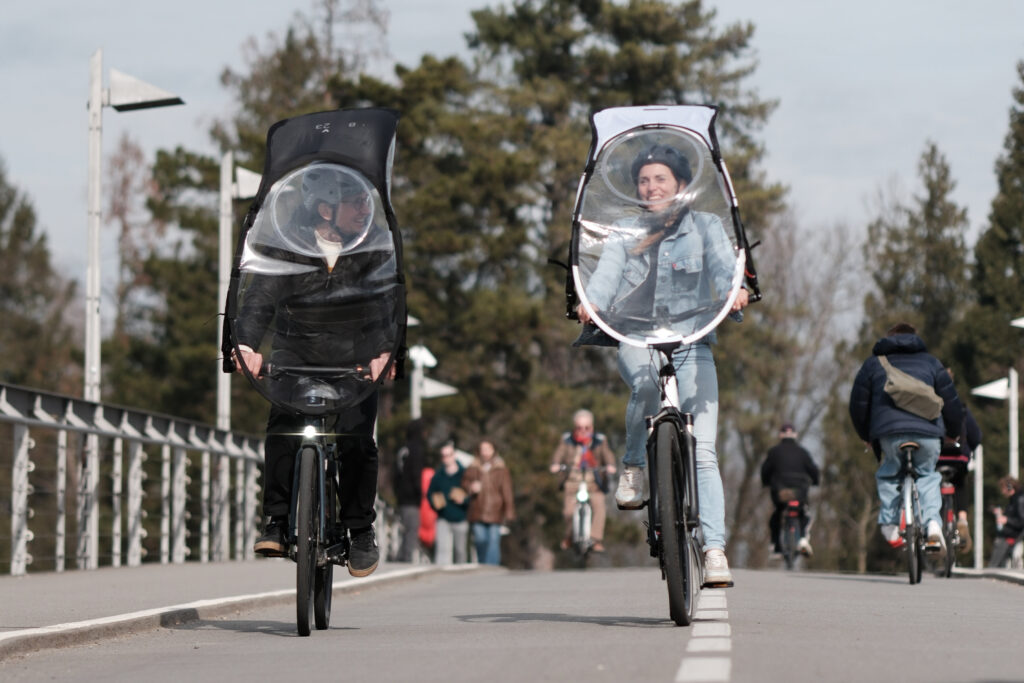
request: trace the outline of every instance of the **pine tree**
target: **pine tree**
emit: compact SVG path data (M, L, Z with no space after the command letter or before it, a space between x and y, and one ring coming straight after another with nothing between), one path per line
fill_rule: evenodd
M8 179L5 166L0 159L0 317L3 321L0 331L0 381L46 390L76 394L81 391L81 374L76 331L67 316L75 293L75 283L59 274L52 263L46 235L38 230L36 214L30 199L17 189Z

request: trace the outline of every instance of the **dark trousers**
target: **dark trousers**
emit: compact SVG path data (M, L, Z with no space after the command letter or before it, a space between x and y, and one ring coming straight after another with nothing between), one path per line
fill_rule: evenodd
M337 435L337 450L339 462L339 482L340 520L348 529L360 529L371 525L375 519L374 503L376 498L378 471L378 451L373 436L377 412L377 394L374 393L358 405L345 409L332 418L328 416L327 429ZM269 517L286 517L289 512L294 474L295 457L302 441L300 435L306 419L272 407L268 421L265 449L265 462L263 492L263 514Z
M991 554L988 564L989 568L1001 568L1010 559L1015 545L1020 539L998 535L993 542Z

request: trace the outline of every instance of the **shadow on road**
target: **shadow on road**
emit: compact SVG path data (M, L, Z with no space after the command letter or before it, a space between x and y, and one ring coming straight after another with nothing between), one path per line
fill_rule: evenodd
M675 628L675 623L669 619L660 619L629 617L601 616L585 616L560 613L539 613L525 612L523 613L509 613L462 615L455 615L459 620L470 623L516 623L537 621L542 622L557 622L620 627L643 628Z
M193 622L181 624L176 627L180 630L221 630L242 633L257 633L285 637L298 637L297 628L295 622L279 622L244 620L201 620ZM327 630L359 630L354 627L332 627Z

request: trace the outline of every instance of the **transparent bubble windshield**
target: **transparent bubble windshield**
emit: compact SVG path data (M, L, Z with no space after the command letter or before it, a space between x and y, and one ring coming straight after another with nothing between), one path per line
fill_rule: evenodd
M404 301L394 242L378 192L360 173L344 166L316 162L286 174L272 187L245 238L231 324L237 352L245 346L263 355L264 370L259 376L249 376L269 401L294 411L313 415L329 413L358 403L376 387L370 368L385 366L396 352L404 319Z
M732 216L730 193L702 138L685 129L670 127L644 127L627 131L609 140L598 153L592 173L585 177L578 204L574 276L581 301L597 325L619 341L638 346L672 342L692 343L707 335L727 315L742 282L744 254L738 247Z

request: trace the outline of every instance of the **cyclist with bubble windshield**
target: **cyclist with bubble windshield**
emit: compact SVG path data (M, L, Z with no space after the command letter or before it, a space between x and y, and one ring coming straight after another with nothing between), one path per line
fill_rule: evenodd
M227 354L271 402L266 441L263 492L264 533L256 540L254 551L265 556L286 555L294 463L309 406L315 405L316 414L327 416L327 430L335 435L340 466L338 493L341 523L350 536L348 567L352 576L365 576L375 571L380 557L373 528L378 472L378 451L374 438L379 380L395 378L404 342L404 297L390 209L375 186L357 167L319 160L286 172L253 203L259 209L252 225L242 238L239 285L229 297ZM339 110L284 121L297 129L290 143L302 150L314 144L330 151L331 143L343 151L352 145L326 136L332 130L351 136L363 135L386 150L398 117L388 110ZM349 376L327 376L316 371L340 366L354 369ZM267 367L296 368L296 374L276 378ZM268 152L268 170L275 165ZM309 137L311 130L325 137Z
M705 322L698 313L731 290L736 272L736 252L718 214L694 210L690 184L696 185L694 168L699 162L688 159L683 135L676 145L671 135L653 144L648 144L623 163L640 213L614 221L617 237L605 237L599 260L582 289L586 302L576 308L580 322L591 323L594 315L602 316L609 327L617 317L650 322L662 320L675 332L699 330ZM676 351L673 358L679 391L680 409L694 416L699 513L704 540L705 585L732 586L733 580L725 554L725 499L716 451L718 407L718 383L711 345L716 337L713 331ZM619 509L640 509L649 496L646 468L646 416L654 415L659 409L658 361L649 348L625 343L618 343L618 368L631 392L626 413L626 452L615 498ZM750 297L745 288L739 290L727 312L738 321ZM673 322L681 313L694 315L683 323ZM630 323L622 322L618 328L626 329Z

